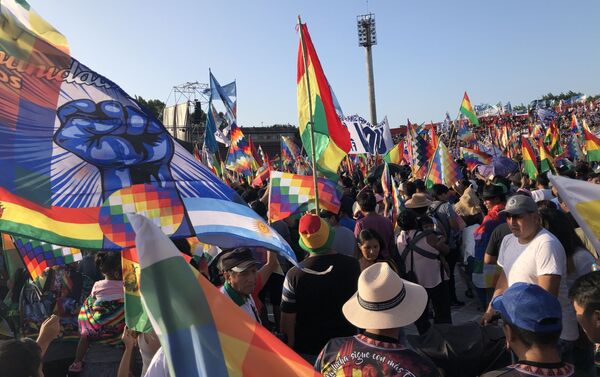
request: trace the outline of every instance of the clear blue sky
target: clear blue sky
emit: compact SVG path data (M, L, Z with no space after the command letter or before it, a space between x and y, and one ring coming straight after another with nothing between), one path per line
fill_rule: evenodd
M364 49L357 46L356 15L366 13L366 2L353 0L205 1L110 0L106 1L59 0L30 0L32 6L69 39L72 55L91 68L113 80L131 95L166 100L173 85L191 81L208 82L209 66L222 85L236 78L238 86L238 121L244 126L279 123L297 124L296 95L296 60L298 36L294 29L298 13L307 24L323 67L345 113L369 117ZM576 1L522 0L488 1L372 1L367 6L376 15L378 43L373 49L378 118L388 117L393 128L409 119L413 122L442 120L446 111L456 117L464 89L468 91L473 103L525 103L546 93L572 90L594 95L600 93L600 2L596 0Z

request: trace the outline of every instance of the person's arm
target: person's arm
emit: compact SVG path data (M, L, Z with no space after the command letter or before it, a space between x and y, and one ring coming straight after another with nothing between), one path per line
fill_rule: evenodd
M258 272L262 280L263 284L267 284L266 283L270 276L277 268L279 264L278 261L277 256L275 252L269 250L267 253L267 259L266 263Z
M558 297L560 285L561 275L553 275L549 274L547 275L541 275L537 277L538 285L543 288L550 293L557 297Z
M40 328L40 331L36 343L40 346L41 350L41 355L43 357L50 343L58 336L60 332L60 328L59 317L53 314L43 322Z
M280 308L281 313L280 318L280 332L285 335L287 345L293 348L295 343L295 327L297 311L296 302L296 295L293 280L290 276L296 268L292 268L287 274L284 281L282 292L282 298Z
M291 313L281 312L280 323L280 331L286 336L287 344L291 348L293 348L295 343L295 331L296 313Z
M263 195L259 200L264 203L264 204L268 206L268 202L270 190L270 185L268 185Z
M118 370L117 377L128 377L130 374L131 361L136 341L135 332L131 330L126 327L123 332L122 339L124 346L124 350L123 354Z
M491 304L494 298L502 294L508 287L508 282L505 274L503 270L501 270L499 276L498 281L497 281L492 299L486 311L483 315L481 320L481 324L484 325L490 322L495 312Z
M496 256L491 255L486 253L485 255L484 253L484 264L490 264L494 265L498 263L497 262L498 257Z

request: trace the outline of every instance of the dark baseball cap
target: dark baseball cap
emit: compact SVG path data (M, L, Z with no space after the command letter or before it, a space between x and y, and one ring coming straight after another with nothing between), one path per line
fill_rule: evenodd
M557 298L547 291L537 285L520 282L512 285L501 295L496 297L492 302L492 308L501 313L504 320L519 328L536 333L547 333L560 332L562 329L562 313L561 306Z
M259 262L255 260L250 249L248 248L236 248L236 249L226 252L220 257L220 267L221 271L227 271L242 272L246 270L251 267L258 266Z
M518 194L512 196L508 199L504 210L499 213L504 214L519 215L525 213L532 213L537 212L537 206L535 202L532 197L525 195Z

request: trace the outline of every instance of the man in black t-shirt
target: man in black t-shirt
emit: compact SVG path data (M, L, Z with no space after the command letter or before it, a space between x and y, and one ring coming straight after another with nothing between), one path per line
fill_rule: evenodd
M306 214L299 221L300 246L310 254L300 265L302 269L293 266L286 275L283 288L281 307L281 332L287 336L287 344L312 363L324 345L332 338L355 335L357 329L344 318L341 307L356 292L358 278L360 271L358 263L354 258L335 253L330 247L334 237L334 232L326 221L313 214ZM330 272L315 275L314 271L322 273L331 268Z
M487 246L485 250L484 260L484 264L497 264L497 259L499 254L500 246L504 237L509 234L511 234L510 226L506 223L502 223L493 230L488 242Z

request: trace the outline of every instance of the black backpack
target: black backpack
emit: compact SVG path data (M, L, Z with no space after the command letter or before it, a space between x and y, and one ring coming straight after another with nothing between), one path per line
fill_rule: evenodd
M427 212L427 215L435 219L439 228L441 233L446 237L446 240L450 240L451 234L449 219L443 219L441 215L440 215L438 211L441 206L446 203L440 202L434 207L430 207Z

